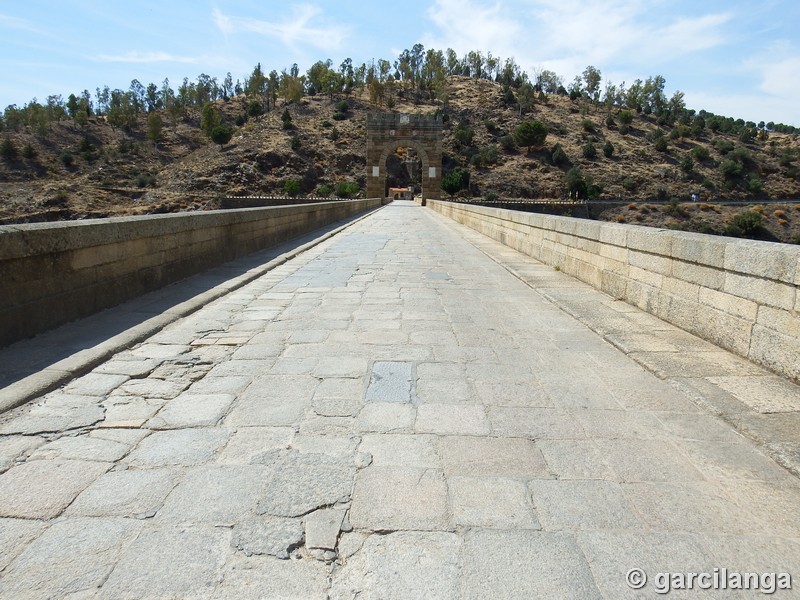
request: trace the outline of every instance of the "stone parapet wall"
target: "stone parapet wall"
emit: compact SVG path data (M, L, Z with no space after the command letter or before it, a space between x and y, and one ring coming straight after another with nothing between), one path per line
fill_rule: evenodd
M367 199L275 207L86 220L81 221L0 226L0 345L5 345L81 317L86 316L235 258L282 243L322 227L381 206L382 199Z
M430 208L489 237L581 280L617 299L623 300L713 343L796 380L800 380L800 247L781 244L529 213L431 200L427 202Z

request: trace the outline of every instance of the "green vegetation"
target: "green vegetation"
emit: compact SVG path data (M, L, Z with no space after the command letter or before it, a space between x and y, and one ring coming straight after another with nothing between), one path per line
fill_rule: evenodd
M740 213L735 216L730 224L724 229L724 234L733 237L751 237L757 232L764 222L764 217L759 213L754 210L749 210Z
M527 147L528 153L533 146L541 146L544 142L548 134L548 129L545 125L538 121L525 121L516 127L513 136L515 143L519 146Z
M357 183L353 182L343 182L336 185L335 190L335 195L340 198L352 198L357 196L360 192L360 187Z
M469 170L459 167L450 172L445 174L442 179L441 187L448 195L454 195L458 192L469 187L470 175Z

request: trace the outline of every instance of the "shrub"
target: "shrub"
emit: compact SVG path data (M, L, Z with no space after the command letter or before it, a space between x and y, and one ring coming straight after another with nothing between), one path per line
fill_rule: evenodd
M588 185L584 178L582 173L579 168L573 167L566 173L565 177L567 189L570 195L575 195L576 198L588 199Z
M317 194L322 197L327 197L334 193L334 187L328 184L320 184L317 190Z
M589 119L583 119L581 122L581 126L584 131L592 133L595 132L595 125L593 121Z
M246 111L247 116L255 118L263 114L264 112L262 103L257 100L252 100L248 105Z
M470 175L469 171L458 166L456 169L446 174L442 177L441 188L450 195L453 195L463 189L467 189L469 186Z
M74 157L69 150L64 149L59 155L59 159L65 167L69 167L73 166L74 162Z
M340 112L339 113L338 111L333 113L332 118L337 121L341 121L346 119L347 117L346 113Z
M335 141L339 139L340 135L339 130L335 127L333 127L331 131L329 136L332 141Z
M454 132L454 137L457 143L463 146L467 147L471 145L474 137L474 130L466 125L460 125Z
M753 194L760 194L763 187L763 183L759 177L752 175L748 181L748 190Z
M516 148L516 144L512 135L507 135L499 138L500 145L504 151L509 152L513 152Z
M213 142L221 146L221 148L230 141L233 135L233 131L226 125L222 124L214 127L211 131L210 137Z
M296 136L292 136L290 143L291 149L295 151L299 151L302 145L301 141L299 137L299 136L294 135Z
M603 153L606 158L610 158L612 157L615 150L614 146L610 141L606 141L606 142L603 147Z
M623 135L627 135L630 131L631 128L630 125L625 124L621 124L619 128L619 132Z
M241 127L245 125L247 121L247 118L245 114L241 114L237 116L235 120L235 124L237 127Z
M691 154L687 153L682 158L680 162L680 168L686 173L691 173L693 170L694 162L692 158Z
M725 178L730 179L734 178L740 175L742 171L742 165L738 161L732 160L724 160L720 165L720 169L722 173Z
M612 129L615 125L616 127L616 122L614 118L613 114L609 114L606 118L605 123L607 128Z
M294 180L288 180L283 184L283 189L286 194L291 197L294 197L298 195L300 191L300 185L298 181Z
M12 160L16 159L19 153L17 148L13 141L10 137L5 137L3 141L0 145L0 157L7 160Z
M752 235L762 226L764 218L761 214L753 210L749 210L740 213L735 216L732 221L725 229L725 234L734 237L748 237Z
M717 140L714 145L717 151L723 156L734 150L734 144L727 140Z
M666 139L662 136L655 141L654 146L657 151L662 152L667 152L668 146Z
M636 190L638 186L635 180L627 176L622 183L623 188L627 191L632 192Z
M710 153L707 147L703 146L694 146L690 152L695 161L702 162L706 160L710 157Z
M336 185L335 192L336 196L342 198L351 198L356 196L360 191L360 187L357 183L353 182L343 182Z
M568 162L568 158L560 143L558 143L553 147L552 154L552 160L554 164L559 165L564 164Z
M281 116L282 123L282 127L285 131L293 128L292 119L291 115L287 109L285 109Z
M23 157L27 159L31 159L35 158L38 154L35 148L28 142L23 148L22 153Z
M529 152L531 147L538 146L543 144L548 134L548 129L545 125L538 121L527 121L520 124L514 131L514 140L518 146L523 146L527 147Z
M583 156L588 159L592 159L596 158L597 154L597 150L593 143L590 141L585 145L583 146L582 151Z
M336 103L335 106L336 111L340 113L346 113L349 111L350 107L347 101L346 100L342 100L342 101Z
M623 110L619 112L618 117L621 124L630 126L633 120L633 114L628 110Z
M145 173L137 175L135 179L135 183L138 188L151 187L155 186L156 182L156 176L149 174Z
M490 145L473 155L470 161L471 164L479 167L483 166L496 164L499 158L499 153L496 145Z
M488 202L496 202L499 198L498 194L494 192L488 192L485 196L485 200Z
M326 119L321 122L321 126L325 128L329 128L333 127L333 125L330 121Z

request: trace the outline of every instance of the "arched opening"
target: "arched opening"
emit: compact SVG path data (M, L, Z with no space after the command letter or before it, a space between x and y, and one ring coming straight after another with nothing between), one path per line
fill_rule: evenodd
M424 189L423 178L423 170L427 168L429 163L427 153L421 145L412 140L400 140L387 144L381 154L379 165L380 172L385 173L384 184L384 195L388 198L395 199L412 200L416 197L424 197L425 193L429 191Z

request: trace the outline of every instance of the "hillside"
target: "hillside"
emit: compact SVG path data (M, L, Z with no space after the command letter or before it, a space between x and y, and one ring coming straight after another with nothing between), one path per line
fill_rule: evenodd
M522 116L517 104L509 102L502 85L489 80L450 76L446 101L406 102L400 94L393 98L395 112L438 113L444 120L445 173L459 167L470 170L469 186L457 195L478 199L490 194L502 198L565 198L572 190L596 200L619 201L619 205L596 210L597 218L720 233L738 210L715 204L726 199L758 203L785 199L785 205L761 209L764 218L763 238L795 242L800 234L800 184L797 180L800 148L796 135L756 130L749 136L696 127L696 120L660 124L656 116L632 112L629 126L620 110L559 94L540 94L529 111ZM164 112L162 136L156 146L147 139L147 114L141 114L127 133L94 116L83 127L68 119L51 124L46 135L34 134L29 128L0 134L17 156L0 158L0 222L6 223L210 209L217 208L221 197L229 195L286 195L286 189L301 196L332 195L338 183L353 182L365 188L365 123L367 111L388 109L371 104L366 91L332 98L317 94L245 120L249 100L242 96L214 102L224 121L235 126L232 139L222 149L202 134L199 110L190 110L184 118L173 120ZM530 149L514 147L511 137L519 123L528 120L538 120L549 128L545 143ZM391 184L404 185L410 180L399 159L390 163ZM690 200L693 193L699 203L681 207L674 204ZM292 123L286 129L281 118L287 109ZM597 153L593 158L584 156L590 143ZM346 100L349 109L341 114L336 105Z

